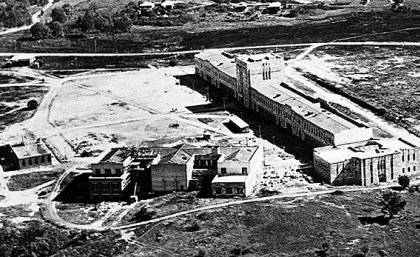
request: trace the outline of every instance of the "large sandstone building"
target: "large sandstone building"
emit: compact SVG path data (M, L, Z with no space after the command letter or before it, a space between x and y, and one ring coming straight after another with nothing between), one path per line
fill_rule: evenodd
M419 159L418 155L419 147L402 139L373 139L373 130L368 126L342 113L328 104L328 102L306 92L295 85L284 74L284 61L282 57L275 54L237 55L213 50L201 52L195 56L195 64L196 74L217 88L230 95L245 107L261 114L289 132L314 147L314 169L317 175L329 183L336 185L352 184L367 185L394 180L403 174L411 174L419 172Z

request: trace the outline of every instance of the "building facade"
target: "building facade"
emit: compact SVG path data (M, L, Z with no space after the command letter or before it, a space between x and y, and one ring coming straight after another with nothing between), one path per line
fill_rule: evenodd
M235 56L219 51L204 51L196 56L196 74L203 78L217 88L226 87L233 91L233 95L238 102L262 115L314 147L343 144L370 139L374 135L371 128L337 111L326 102L321 99L313 97L285 83L286 79L284 75L284 58L274 54L240 55ZM220 77L221 73L228 74L232 77L229 86L222 84Z
M247 108L255 111L297 137L314 147L314 168L317 175L329 183L336 185L352 184L363 185L368 185L396 180L397 176L419 172L417 152L418 147L401 139L392 139L395 145L389 145L386 149L381 144L388 145L387 140L383 139L378 142L373 139L373 129L359 121L347 116L328 104L328 102L292 83L284 74L284 60L276 54L235 55L214 51L204 52L196 55L196 74L218 88L223 85L220 81L220 73L229 74L232 78L228 87L233 90L233 95L237 101ZM353 151L349 144L365 144L369 145L360 145ZM218 170L219 177L224 171ZM224 178L223 183L227 183L228 179Z
M219 146L199 147L183 144L172 148L139 148L130 150L126 148L115 148L108 152L97 162L91 164L92 174L89 178L89 184L90 200L95 201L111 201L128 200L130 196L136 198L142 194L158 194L177 191L199 190L215 196L247 196L252 192L257 176L262 169L263 159L263 151L261 146L246 146L229 147ZM213 185L217 187L216 191L212 190ZM230 188L236 193L230 193ZM236 186L239 180L240 187Z
M132 159L127 148L113 148L97 163L91 163L92 174L89 178L89 185L90 201L116 201L124 199L124 191L130 183L131 176L128 170L132 160Z
M370 140L343 145L336 147L327 146L314 149L314 164L315 172L324 180L334 185L345 185L350 184L367 186L385 182L389 182L396 181L400 175L412 175L419 172L419 161L420 148L404 140L393 138L391 139L382 139Z
M212 186L213 196L218 197L227 197L238 196L245 197L251 195L258 177L262 169L264 157L263 156L263 146L254 146L252 147L230 148L222 149L227 154L223 154L217 163L217 176L212 181Z
M43 143L37 143L36 144L18 145L11 146L9 145L5 145L0 147L0 157L4 159L4 170L19 170L23 169L34 168L42 166L47 166L52 164L52 156L50 152Z

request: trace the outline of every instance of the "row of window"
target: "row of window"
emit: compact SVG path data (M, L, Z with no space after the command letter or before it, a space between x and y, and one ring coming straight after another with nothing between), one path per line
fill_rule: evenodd
M217 165L217 161L215 160L195 160L194 163L194 167L213 167Z
M225 194L229 195L234 194L234 189L231 187L226 187L225 190ZM244 192L244 189L239 187L240 188L236 188L235 193L237 194L241 194L241 196ZM215 194L218 195L222 194L222 188L218 187L216 188L215 189Z
M325 131L319 128L313 124L305 120L302 125L302 121L299 119L294 119L293 115L283 110L285 108L280 108L281 105L278 104L271 100L266 98L259 94L255 94L255 99L256 99L258 103L262 104L266 109L270 109L278 114L284 119L292 121L297 121L300 127L310 134L322 139L323 140L328 143L333 144L333 138L328 135Z
M412 171L415 172L416 170L416 166L413 166L413 167ZM407 168L407 169L408 174L409 173L411 172L410 167ZM402 173L405 173L405 168L402 168Z
M410 161L410 154L407 154L407 161ZM402 161L406 160L405 159L405 155L403 153L402 155ZM412 156L413 162L415 159L415 153L413 153Z
M222 167L221 169L221 173L222 175L226 175L227 174L227 170L226 167ZM242 167L242 174L247 174L247 168L246 167Z
M97 190L119 190L121 186L122 185L110 183L101 183L95 184L93 183L90 185L92 190L96 191Z
M112 175L121 174L121 169L95 169L95 174L106 175Z
M51 156L46 157L42 156L43 157L37 157L25 159L21 162L23 167L28 166L43 164L47 163L51 163Z

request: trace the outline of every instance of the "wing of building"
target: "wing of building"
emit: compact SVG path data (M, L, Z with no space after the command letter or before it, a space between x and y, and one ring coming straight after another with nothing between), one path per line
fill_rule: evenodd
M373 139L373 130L368 126L340 112L331 106L324 100L307 93L292 84L284 74L284 61L282 57L272 53L252 55L236 55L215 50L210 51L204 51L196 55L195 60L196 74L215 87L227 92L246 108L251 109L274 122L285 130L314 147L314 168L318 176L330 183L337 185L351 184L366 185L392 181L401 175L419 172L418 161L418 146L401 139Z

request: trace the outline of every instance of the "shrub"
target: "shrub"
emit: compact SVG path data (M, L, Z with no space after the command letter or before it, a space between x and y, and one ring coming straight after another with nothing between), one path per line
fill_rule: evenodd
M407 189L405 188L409 187L410 183L410 178L408 176L404 175L405 176L399 176L398 178L398 182L403 189Z
M201 230L201 227L195 220L190 226L186 227L186 231L189 232L195 232Z
M169 66L173 66L172 67L177 65L178 63L177 59L175 58L171 58L169 62Z
M378 204L381 208L381 210L384 214L388 214L389 215L389 219L391 219L396 215L402 210L403 210L407 202L406 201L401 199L401 195L395 192L387 192L382 195L382 196Z
M35 100L31 100L27 103L27 107L29 110L33 110L37 108L38 106L38 102Z

